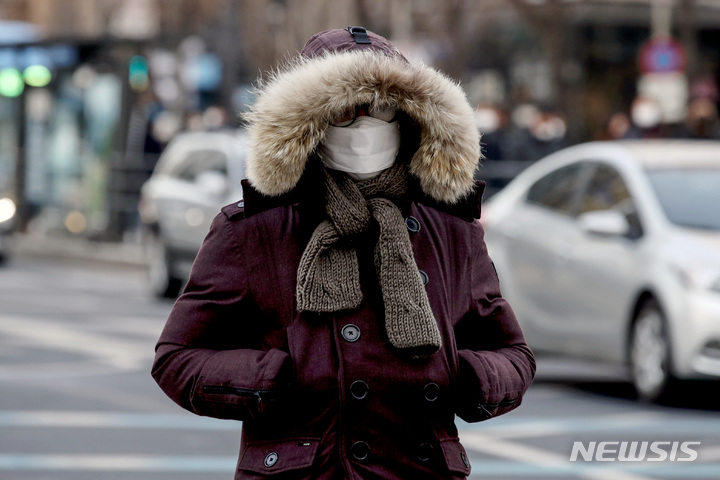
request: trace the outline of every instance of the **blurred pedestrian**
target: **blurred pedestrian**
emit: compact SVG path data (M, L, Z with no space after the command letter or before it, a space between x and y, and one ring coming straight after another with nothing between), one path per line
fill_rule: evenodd
M480 104L475 110L475 118L476 126L481 135L481 140L482 152L485 159L491 161L504 160L506 153L508 140L507 129L507 115L502 109L494 105L486 104Z
M715 103L706 98L696 98L691 101L688 106L684 123L680 126L678 135L680 138L699 139L720 139L720 122L718 118L718 111Z
M479 208L482 185L472 181L480 153L473 112L459 86L427 65L409 63L386 39L359 27L321 32L309 40L298 59L283 67L259 87L258 97L248 116L250 143L243 202L229 205L217 216L195 262L188 286L175 304L157 346L153 375L165 392L180 405L196 414L243 421L240 457L235 479L265 478L277 473L285 479L371 478L396 479L459 479L470 475L469 459L458 439L455 414L472 423L503 414L518 406L535 373L535 362L509 305L501 296L495 272L484 245Z
M632 124L625 134L624 138L629 139L653 139L662 138L666 136L662 128L663 113L659 104L654 98L646 96L639 96L633 101L630 112L630 116Z
M228 127L228 113L224 107L217 105L212 105L203 112L202 118L205 130L209 131L221 129Z
M162 135L163 131L164 119L171 115L164 107L154 90L150 87L144 91L133 105L130 111L125 149L124 168L132 173L134 180L141 184L149 179L169 139ZM137 200L127 193L120 198L130 197L129 205L120 205L120 229L124 232L125 238L129 239L140 234L140 215L135 207Z
M475 118L476 126L481 135L481 149L484 157L483 168L476 170L476 179L484 178L486 182L485 196L492 195L506 186L510 179L505 175L494 173L503 169L493 167L493 163L503 161L512 150L512 143L513 138L508 126L509 121L507 113L503 109L491 104L480 104L475 110Z
M608 120L604 130L600 132L596 139L608 141L619 140L625 138L631 126L630 120L627 114L623 112L614 112Z
M509 141L508 159L522 161L536 161L565 147L565 137L567 129L566 122L560 114L549 109L540 109L532 105L526 105L521 112L516 109L513 115L513 120L517 126Z

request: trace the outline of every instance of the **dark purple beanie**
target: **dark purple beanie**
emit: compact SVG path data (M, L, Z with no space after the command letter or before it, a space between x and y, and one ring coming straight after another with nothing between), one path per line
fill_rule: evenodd
M385 38L361 27L349 27L346 29L336 29L323 31L316 34L308 40L301 52L301 55L310 58L321 56L328 52L341 52L357 50L373 50L390 57L399 58L408 63L406 58L396 49L394 45Z

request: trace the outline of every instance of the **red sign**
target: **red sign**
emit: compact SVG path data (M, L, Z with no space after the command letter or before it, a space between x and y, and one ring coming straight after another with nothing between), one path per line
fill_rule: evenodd
M641 48L639 56L639 64L640 68L643 73L666 73L684 71L687 59L684 47L674 39L668 37L666 38L655 38L650 40Z

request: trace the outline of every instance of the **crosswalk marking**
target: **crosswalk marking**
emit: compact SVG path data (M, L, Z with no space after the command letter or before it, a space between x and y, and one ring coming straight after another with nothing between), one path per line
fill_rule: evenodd
M238 458L226 456L178 456L144 455L83 454L75 455L10 454L0 454L0 471L101 471L124 472L191 472L222 473L233 472Z
M233 430L240 431L240 422L196 416L190 413L184 414L109 412L97 412L47 411L6 411L0 411L0 427L44 427L49 428L60 427L83 428L131 428L201 430Z
M59 351L75 353L89 356L96 360L113 366L120 370L134 370L147 368L149 359L153 356L152 343L146 344L137 341L125 340L113 336L86 332L79 328L69 328L67 324L60 324L54 320L3 315L0 318L0 334L11 336L30 344Z
M682 434L699 436L704 435L716 436L720 429L720 417L714 418L679 418L675 420L650 416L638 415L637 418L627 417L614 418L610 415L591 418L568 417L548 419L535 417L511 416L498 418L489 423L471 424L462 424L464 429L492 435L498 439L526 438L557 435L571 433L598 432L608 432L619 434L630 432L634 434L660 433L678 435Z
M585 471L570 463L567 456L557 453L517 443L503 440L490 436L473 432L464 434L460 439L466 448L485 453L504 459L517 461L531 465L539 470L566 471L581 475L582 478L594 480L652 480L652 478L638 475L625 473L616 467L607 471L595 471L591 469Z

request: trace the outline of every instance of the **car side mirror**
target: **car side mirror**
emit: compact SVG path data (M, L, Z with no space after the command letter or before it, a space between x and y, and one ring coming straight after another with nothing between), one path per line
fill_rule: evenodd
M581 227L584 231L590 234L605 236L625 236L629 234L630 230L630 225L624 214L616 210L598 210L584 213L580 215L578 219Z
M215 195L219 196L227 193L229 185L228 179L223 173L213 170L207 170L199 173L195 178L195 183L205 192L211 195Z

